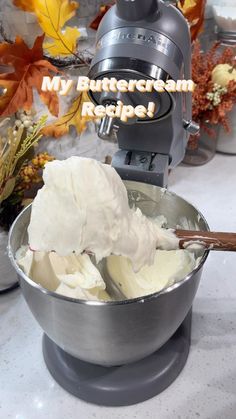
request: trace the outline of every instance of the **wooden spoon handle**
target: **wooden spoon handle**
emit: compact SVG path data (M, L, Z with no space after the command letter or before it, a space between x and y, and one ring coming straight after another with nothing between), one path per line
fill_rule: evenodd
M229 251L236 251L236 233L213 232L203 231L176 230L175 232L177 237L180 239L179 248L187 248L187 246L194 243L198 244L202 244L205 248L210 250Z

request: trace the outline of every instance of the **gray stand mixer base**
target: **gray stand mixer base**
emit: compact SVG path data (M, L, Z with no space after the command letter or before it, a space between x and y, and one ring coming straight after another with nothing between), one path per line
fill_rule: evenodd
M81 399L94 404L106 406L122 406L135 404L146 400L157 395L169 386L176 378L184 367L189 353L191 330L191 311L180 327L168 342L155 353L140 361L134 363L116 367L104 367L84 362L71 356L60 348L45 334L43 338L43 353L45 362L51 374L60 385L69 392Z

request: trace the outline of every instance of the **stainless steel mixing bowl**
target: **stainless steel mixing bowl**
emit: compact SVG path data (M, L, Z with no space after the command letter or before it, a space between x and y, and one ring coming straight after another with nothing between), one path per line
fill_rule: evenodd
M141 298L131 300L108 302L91 302L64 297L44 288L27 277L18 266L15 260L15 253L20 246L27 243L27 228L29 223L31 207L27 207L16 219L10 231L8 251L10 259L18 274L23 294L33 314L44 331L57 345L70 354L85 361L106 366L115 366L139 360L153 353L168 341L184 320L191 307L200 281L203 266L209 252L205 252L198 267L190 274L180 282L160 292ZM148 216L155 216L164 214L168 221L168 226L173 228L180 224L185 228L207 230L208 226L203 216L189 203L172 193L156 186L134 182L126 182L130 203L137 206ZM48 282L50 287L50 278L44 278Z

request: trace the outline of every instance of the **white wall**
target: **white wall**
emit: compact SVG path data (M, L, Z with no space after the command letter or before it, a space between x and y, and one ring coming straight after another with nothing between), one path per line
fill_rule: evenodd
M207 4L209 5L213 5L224 6L236 7L236 0L207 0Z

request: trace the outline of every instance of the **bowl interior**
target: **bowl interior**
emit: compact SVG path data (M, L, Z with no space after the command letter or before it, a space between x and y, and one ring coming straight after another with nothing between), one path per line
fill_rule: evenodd
M152 185L130 181L126 181L125 183L128 193L130 205L140 208L145 215L149 217L156 217L162 215L164 215L167 221L167 226L170 228L174 228L179 227L184 229L201 230L208 230L209 228L205 219L201 213L192 205L182 198L171 192L163 188Z
M131 207L138 207L146 216L154 218L164 214L167 221L167 227L172 228L180 227L178 228L197 230L207 230L209 229L206 221L202 215L197 209L182 198L162 188L152 185L137 182L125 181L125 185L127 189L129 201ZM9 254L15 267L17 267L15 260L15 255L20 246L28 244L28 237L27 230L30 218L31 206L24 209L15 221L12 227L9 237ZM103 276L107 276L104 262L98 266ZM52 291L56 291L47 279L47 290Z

